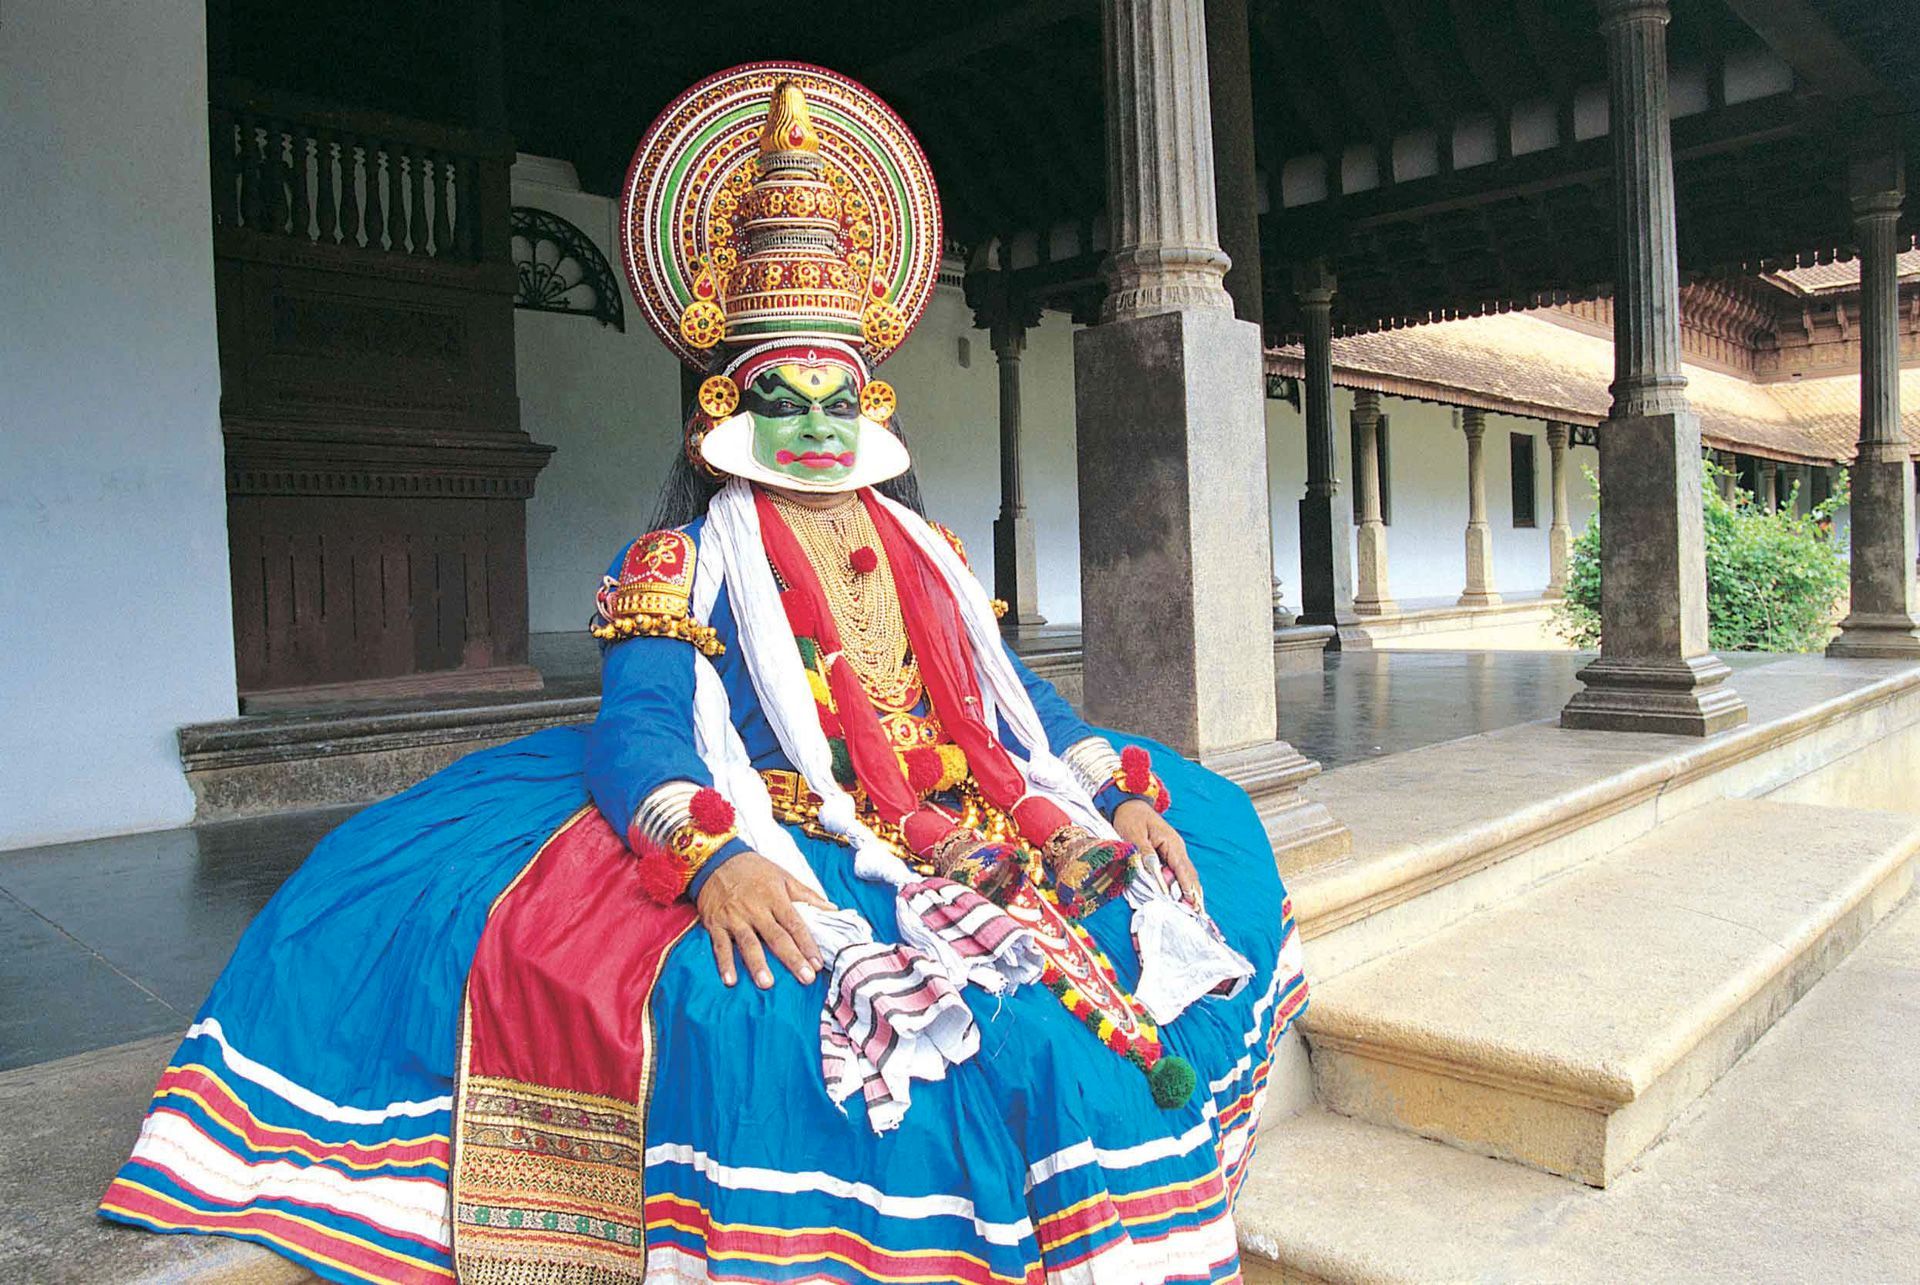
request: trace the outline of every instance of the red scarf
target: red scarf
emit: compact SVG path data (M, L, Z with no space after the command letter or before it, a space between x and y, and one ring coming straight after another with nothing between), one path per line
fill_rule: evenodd
M967 755L971 773L990 804L1009 811L1027 790L1025 780L984 720L973 656L954 595L937 569L868 488L858 493L874 522L890 566L909 640L932 708L949 736ZM826 676L854 772L883 819L895 824L921 806L871 702L846 656L820 581L799 542L765 494L756 489L755 501L767 554L788 588L784 599L795 633L813 637L828 661Z

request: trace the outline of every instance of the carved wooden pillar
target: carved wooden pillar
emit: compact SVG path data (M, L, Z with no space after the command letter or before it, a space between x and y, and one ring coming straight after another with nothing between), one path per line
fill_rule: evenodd
M999 436L1001 507L994 524L995 594L1009 605L1002 625L1010 631L1046 624L1037 607L1037 559L1033 520L1026 510L1021 469L1021 360L1028 328L1039 318L1023 312L997 321L989 331L999 372Z
M1307 479L1305 493L1299 504L1302 610L1298 618L1303 624L1348 626L1358 622L1354 609L1348 520L1336 511L1335 500L1338 490L1336 445L1333 432L1333 391L1331 349L1331 305L1337 282L1321 263L1302 268L1294 283L1303 318L1304 359L1303 400L1306 435Z
M1725 681L1730 671L1708 648L1700 427L1686 400L1680 362L1678 284L1666 49L1667 5L1661 0L1598 0L1608 58L1616 265L1614 309L1616 373L1610 417L1598 430L1602 492L1602 655L1580 673L1584 687L1562 711L1567 727L1705 735L1736 726L1748 717L1744 703Z
M1484 459L1485 411L1478 408L1462 408L1461 422L1467 448L1467 470L1469 517L1465 532L1465 587L1458 601L1461 606L1489 606L1503 601L1492 583L1492 536L1487 514L1486 484Z
M1920 593L1915 582L1916 530L1914 465L1900 420L1896 254L1895 235L1905 189L1899 151L1891 149L1857 160L1851 175L1852 203L1861 264L1861 422L1858 452L1851 471L1851 605L1840 635L1828 646L1830 656L1920 658Z
M1380 394L1371 390L1357 390L1352 417L1357 430L1358 452L1354 464L1357 496L1361 504L1357 536L1357 583L1353 610L1360 616L1381 616L1397 610L1389 589L1387 531L1382 510L1378 432L1380 417Z
M1570 525L1566 469L1571 434L1569 425L1551 421L1547 427L1550 467L1551 520L1548 536L1550 572L1546 594L1550 597L1564 597L1569 581L1570 550L1572 537Z

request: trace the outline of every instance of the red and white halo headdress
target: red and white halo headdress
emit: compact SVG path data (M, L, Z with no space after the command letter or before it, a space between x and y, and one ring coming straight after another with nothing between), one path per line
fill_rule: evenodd
M643 136L623 187L622 259L639 308L665 345L696 371L712 371L717 349L732 355L703 385L686 444L690 458L714 471L798 489L851 490L893 477L910 466L905 446L885 427L895 408L893 389L869 375L904 340L931 298L943 245L937 192L926 159L905 124L871 91L844 76L807 63L769 62L738 66L701 80L668 107ZM835 483L810 483L764 468L752 458L751 418L738 412L740 390L769 365L834 365L849 371L861 396L862 429L855 470Z

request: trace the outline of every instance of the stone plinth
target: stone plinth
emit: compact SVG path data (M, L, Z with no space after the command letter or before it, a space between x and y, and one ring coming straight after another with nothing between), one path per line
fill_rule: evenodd
M1745 722L1746 708L1735 692L1722 684L1730 670L1708 650L1699 432L1698 420L1689 409L1676 412L1615 418L1601 424L1598 434L1604 490L1601 528L1603 581L1603 655L1580 673L1586 689L1574 696L1562 714L1563 727L1708 735Z
M1915 565L1915 472L1905 442L1888 445L1863 444L1860 456L1851 467L1852 595L1849 611L1840 632L1827 649L1834 657L1877 657L1920 660L1920 615L1916 608Z
M1197 758L1273 741L1276 724L1269 535L1258 328L1210 308L1111 322L1079 331L1075 339L1086 713L1096 723L1155 736Z

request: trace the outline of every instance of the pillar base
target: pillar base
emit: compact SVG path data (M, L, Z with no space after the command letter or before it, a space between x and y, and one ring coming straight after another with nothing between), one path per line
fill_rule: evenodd
M1920 660L1920 620L1911 616L1850 614L1841 624L1841 633L1828 644L1826 655L1837 658Z
M1556 523L1549 527L1549 545L1550 579L1544 595L1550 598L1565 598L1568 586L1572 536L1569 525Z
M1503 601L1502 596L1491 587L1493 558L1491 529L1484 521L1469 522L1465 540L1466 586L1456 605L1467 607L1480 607L1497 605Z
M1009 604L1009 610L1002 622L1003 628L1011 630L1035 627L1046 624L1046 618L1037 611L1037 559L1033 520L1026 516L1009 516L1003 513L993 523L995 580L995 593Z
M1693 736L1710 736L1747 722L1748 708L1735 690L1723 683L1732 671L1711 652L1690 658L1669 660L1601 657L1580 671L1579 677L1586 686L1562 709L1561 726L1573 729L1646 732Z
M1394 613L1399 609L1388 591L1388 551L1386 529L1383 523L1370 520L1361 522L1356 537L1356 556L1358 567L1358 585L1353 602L1353 610L1357 615L1371 617Z
M1285 740L1276 740L1201 758L1203 765L1245 790L1262 822L1283 877L1347 856L1352 846L1352 834L1323 804L1300 795L1299 785L1322 771L1320 764L1307 759Z

